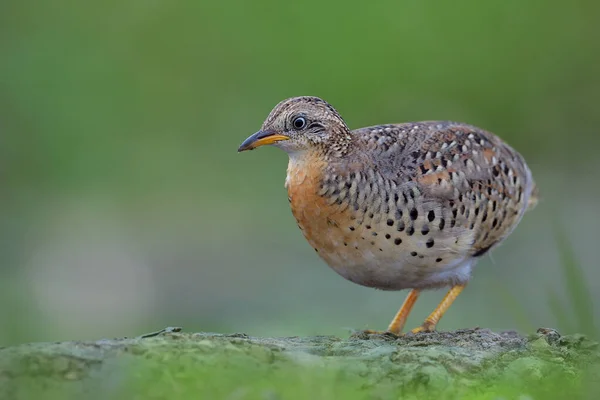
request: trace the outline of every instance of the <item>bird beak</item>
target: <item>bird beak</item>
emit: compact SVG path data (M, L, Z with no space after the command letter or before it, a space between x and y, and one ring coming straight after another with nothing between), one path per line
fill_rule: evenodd
M288 140L290 139L289 136L278 134L272 131L259 131L249 137L242 143L238 149L238 152L249 150L265 145L273 144L279 141Z

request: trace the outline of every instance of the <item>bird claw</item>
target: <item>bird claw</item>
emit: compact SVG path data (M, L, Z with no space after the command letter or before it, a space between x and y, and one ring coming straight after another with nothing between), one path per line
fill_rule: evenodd
M411 333L415 334L419 333L428 332L434 332L436 327L435 324L425 322L420 326L411 330Z

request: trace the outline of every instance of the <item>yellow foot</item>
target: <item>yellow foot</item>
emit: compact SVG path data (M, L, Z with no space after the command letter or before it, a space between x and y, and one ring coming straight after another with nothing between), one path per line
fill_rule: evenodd
M427 332L434 332L436 327L435 324L431 323L426 321L420 326L411 330L411 333L416 334L416 333Z

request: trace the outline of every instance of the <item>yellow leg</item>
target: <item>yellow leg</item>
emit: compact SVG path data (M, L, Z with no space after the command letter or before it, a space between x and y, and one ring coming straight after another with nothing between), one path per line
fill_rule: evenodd
M387 331L392 333L396 335L400 335L403 329L407 319L415 303L419 296L420 291L414 288L408 295L400 309L391 322L387 330Z
M437 324L458 296L467 285L457 285L452 287L439 304L433 312L429 315L421 326L416 328L411 331L413 333L434 331Z
M366 330L362 332L369 334L378 334L391 333L398 336L400 335L408 317L418 297L419 297L420 291L414 288L408 295L400 309L391 322L386 332L371 330Z

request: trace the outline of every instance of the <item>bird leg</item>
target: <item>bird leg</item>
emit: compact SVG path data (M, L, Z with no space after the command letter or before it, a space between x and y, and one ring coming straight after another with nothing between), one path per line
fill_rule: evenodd
M416 328L411 331L413 333L425 332L429 332L434 331L437 324L458 296L467 285L462 284L460 285L456 285L451 288L433 312L429 315L421 326Z
M420 294L420 290L416 289L412 289L410 293L409 293L400 309L395 316L388 327L387 331L392 333L396 335L400 335L403 329L407 319L414 305Z
M390 333L397 336L400 336L403 328L410 313L415 303L419 296L420 291L414 288L408 295L405 300L400 309L395 316L389 325L385 332L370 330L363 331L364 333L369 334L383 334Z

